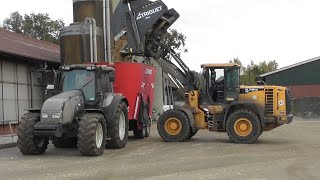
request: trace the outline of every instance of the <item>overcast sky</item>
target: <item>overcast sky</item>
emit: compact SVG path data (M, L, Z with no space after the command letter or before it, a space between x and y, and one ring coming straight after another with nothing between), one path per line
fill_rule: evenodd
M211 63L226 62L231 59L238 57L245 64L249 64L251 60L256 62L266 60L277 60L281 68L282 67L315 57L320 56L319 46L320 38L320 24L319 20L320 14L320 0L200 0L196 1L186 0L163 0L171 8L175 8L181 15L180 19L172 26L187 36L187 47L190 52L182 56L191 69L198 70L201 63ZM0 23L5 18L9 16L10 12L17 11L23 14L26 13L37 12L48 13L54 19L63 19L68 25L72 20L72 0L30 0L26 1L18 0L12 0L8 1L4 1L0 7Z

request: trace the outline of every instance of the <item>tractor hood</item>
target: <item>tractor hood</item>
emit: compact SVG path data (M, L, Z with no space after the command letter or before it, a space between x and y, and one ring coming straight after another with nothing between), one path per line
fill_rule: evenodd
M73 121L74 117L78 115L84 111L84 98L80 90L73 90L75 91L70 91L59 94L50 98L45 101L42 107L41 112L41 121L46 122L60 122L62 125L69 124Z

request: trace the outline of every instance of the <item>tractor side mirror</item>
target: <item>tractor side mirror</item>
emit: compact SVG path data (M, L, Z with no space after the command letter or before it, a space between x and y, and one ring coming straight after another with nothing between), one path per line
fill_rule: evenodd
M115 73L116 72L113 71L109 72L109 81L113 83L114 81L115 83Z

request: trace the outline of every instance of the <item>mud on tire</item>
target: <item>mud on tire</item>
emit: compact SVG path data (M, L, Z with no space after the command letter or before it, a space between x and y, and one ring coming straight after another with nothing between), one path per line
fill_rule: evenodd
M22 154L27 155L36 155L43 154L46 150L49 143L49 139L48 138L40 137L35 137L33 134L34 130L34 126L39 120L40 122L40 114L36 113L28 113L24 115L23 115L20 122L19 123L18 131L17 136L18 134L18 141L17 139L18 146Z
M128 117L128 113L127 106L125 102L121 102L117 105L116 110L116 112L114 118L109 122L108 123L108 128L109 138L110 136L111 140L107 141L106 148L111 149L120 149L125 147L127 143L128 139L129 122ZM124 124L121 123L121 121L124 121ZM125 127L120 127L122 125Z
M80 121L78 131L78 148L81 154L81 155L88 156L97 156L102 155L105 149L106 139L106 121L103 115L98 113L87 113L89 114L84 114L80 119ZM103 131L102 137L100 135L99 131ZM102 142L101 143L101 138L102 138Z

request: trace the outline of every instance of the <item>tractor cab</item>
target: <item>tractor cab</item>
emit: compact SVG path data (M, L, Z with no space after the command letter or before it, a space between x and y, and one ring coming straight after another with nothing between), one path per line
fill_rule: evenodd
M55 85L47 85L47 93L52 95L75 90L80 90L84 97L85 104L93 108L92 106L96 107L101 98L102 95L109 92L113 92L112 84L115 78L114 72L114 68L105 65L83 64L77 65L69 65L61 66L58 74L56 77L56 81Z
M105 65L99 66L91 64L82 64L78 65L63 66L60 68L61 74L59 84L59 88L61 92L65 92L75 90L80 90L84 97L84 101L89 105L96 105L100 100L102 95L109 92L113 92L112 84L114 81L114 68Z
M240 65L231 63L229 64L205 64L201 65L203 78L204 78L204 86L202 87L202 91L205 97L204 99L207 101L206 104L229 103L237 100L239 94L240 84Z

